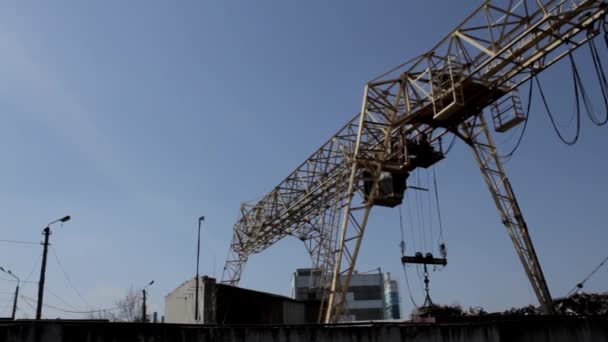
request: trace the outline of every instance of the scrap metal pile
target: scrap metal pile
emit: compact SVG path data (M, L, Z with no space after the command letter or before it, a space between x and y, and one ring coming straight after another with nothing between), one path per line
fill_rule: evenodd
M602 293L579 293L563 298L554 299L556 313L562 315L585 316L608 316L608 292ZM532 306L521 308L515 308L502 313L505 315L541 315L542 313L540 308Z
M608 292L602 293L579 293L563 298L554 299L556 313L560 315L579 316L608 316ZM543 315L542 307L529 306L518 308L513 308L502 312L488 313L481 308L471 308L464 310L458 305L445 306L439 305L434 305L430 307L423 307L416 309L412 315L414 317L435 317L439 318L458 317L506 316L528 316Z

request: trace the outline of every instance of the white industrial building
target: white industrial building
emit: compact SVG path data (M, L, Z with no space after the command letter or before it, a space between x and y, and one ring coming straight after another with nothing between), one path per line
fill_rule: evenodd
M385 299L385 279L379 268L378 271L373 273L354 273L351 278L350 284L346 296L346 316L341 319L347 321L378 320L389 319L393 317L386 315L386 311L387 303ZM297 269L292 278L292 297L298 300L319 300L321 297L321 290L319 287L319 271L307 268L308 269Z
M165 297L165 322L169 323L193 324L198 322L195 321L195 299L196 279L193 278L183 283ZM202 313L204 301L203 298L203 280L199 281L199 313Z

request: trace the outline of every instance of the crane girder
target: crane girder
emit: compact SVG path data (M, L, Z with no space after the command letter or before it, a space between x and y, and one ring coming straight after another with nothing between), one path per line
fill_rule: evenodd
M235 285L239 282L244 265L251 254L261 252L285 236L294 235L309 243L313 264L323 271L324 287L327 291L327 301L323 302L324 320L329 323L339 320L345 308L345 297L370 212L379 191L379 181L383 172L410 172L418 166L412 162L407 143L422 137L439 150L443 135L455 134L473 146L471 138L463 129L466 122L483 122L482 111L487 107L599 34L599 24L608 11L608 2L596 0L488 0L467 17L458 27L427 52L383 74L366 85L360 112L275 188L256 203L242 206L241 216L235 225L228 259L224 269L223 282ZM551 297L518 207L516 213L503 220L541 305L551 311ZM499 157L494 157L494 166L504 174ZM492 194L496 201L497 189L488 182ZM516 202L509 183L509 196ZM474 149L475 155L488 152ZM331 237L329 243L325 243L324 237ZM497 205L502 217L505 212ZM365 191L364 183L371 185Z

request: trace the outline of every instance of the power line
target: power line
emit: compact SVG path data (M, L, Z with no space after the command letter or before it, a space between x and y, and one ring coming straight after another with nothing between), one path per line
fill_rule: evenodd
M17 280L15 279L11 279L0 277L0 280L11 282L17 282ZM26 281L22 280L19 282L24 283L39 283L36 281Z
M31 281L29 280L33 274L38 264L38 260L36 260L30 271L25 279L26 280L21 280L21 283L25 283L25 285L21 288L25 289L25 288L28 284L35 283L36 283L37 285L38 281ZM39 258L40 260L42 257L42 251ZM10 280L9 278L9 281L13 281L15 280Z
M24 241L16 240L12 240L0 239L0 242L8 243L21 244L35 245L39 245L41 243L39 242Z
M64 304L73 309L78 310L80 309L72 305L65 300L63 298L49 290L48 288L45 288L45 292L49 292L52 296L56 298Z
M0 309L0 312L3 312L10 308L11 305L13 301L12 297L11 299L10 297L7 301L6 305L1 308L3 309Z
M569 296L578 289L582 289L582 288L587 280L597 272L608 260L608 256L604 258L602 262L593 269L590 273L567 294L567 296Z
M21 284L22 282L23 284L21 287L21 291L25 291L26 287L30 284L38 284L38 281L31 281L29 280L34 273L39 262L42 257L42 251L38 259L36 260L27 276L26 275L25 280L21 280ZM29 306L33 309L34 315L32 316L35 316L36 310L36 309L37 308ZM5 280L13 282L17 280L11 279L5 279ZM17 307L18 312L19 310L24 311L22 307ZM29 305L30 304L26 302L26 304L28 304Z
M138 302L143 300L143 298L136 298L134 301L124 305L110 308L93 310L85 311L76 311L63 309L58 307L43 303L43 306L47 307L63 312L67 313L80 314L84 314L97 313L111 311L120 309L128 307ZM27 301L29 301L36 304L36 300L33 299L22 295L21 297Z
M11 305L13 302L14 297L12 296L10 296L7 300L6 304L0 309L0 313L6 311L4 310L10 309ZM0 294L5 295L13 294L14 296L14 293L4 292L0 292Z
M69 276L65 270L59 259L59 258L53 246L51 244L51 250L63 274L71 288L73 289L86 306L90 307L91 306L84 298L73 284L70 277Z
M29 302L29 301L24 298L24 296L20 296L25 300L21 301L25 303L34 311L32 312L36 313L36 307Z

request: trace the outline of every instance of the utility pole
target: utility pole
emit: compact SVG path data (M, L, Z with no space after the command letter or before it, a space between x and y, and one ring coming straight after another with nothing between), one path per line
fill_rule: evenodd
M43 256L40 277L38 291L38 295L36 315L36 320L41 320L41 315L43 302L43 298L45 279L46 267L47 255L49 243L49 237L51 233L50 226L55 223L60 222L64 223L71 219L69 215L48 224L46 228L44 228L43 232L44 236L43 251Z
M12 270L6 270L2 267L0 267L0 271L4 272L15 278L17 281L17 285L15 291L11 319L15 320L17 305L19 291L20 283L20 279L15 274L10 271Z
M204 221L205 216L200 216L198 222L198 229L197 252L196 270L195 285L195 316L194 318L195 322L199 322L199 271L200 249L200 237L201 227L202 221Z
M44 287L45 281L45 277L47 257L48 248L49 242L50 228L46 227L43 231L44 236L43 251L43 256L41 269L40 278L38 286L38 294L36 316L36 320L41 320L41 314L42 308Z
M16 315L17 303L19 292L19 281L17 286L16 286L14 298L12 313L11 318L13 320L15 320Z
M146 290L145 287L142 291L143 295L142 314L142 319L141 317L142 322L146 323Z
M154 283L154 280L153 280L145 286L142 290L143 297L142 310L142 316L141 321L145 323L146 321L147 323L146 304L146 288Z

